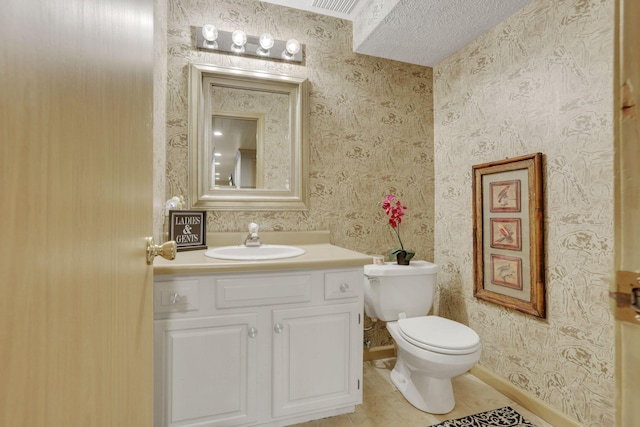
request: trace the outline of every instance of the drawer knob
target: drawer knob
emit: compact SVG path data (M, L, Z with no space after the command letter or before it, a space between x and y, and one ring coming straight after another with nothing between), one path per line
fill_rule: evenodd
M340 286L340 291L343 292L343 293L348 291L349 289L349 285L346 283L342 283Z
M251 327L248 332L248 336L251 338L255 338L256 337L258 332L256 328L252 327Z
M274 327L274 332L278 334L282 333L284 329L283 325L279 323L277 323Z
M180 302L181 300L181 296L177 292L173 292L169 297L171 304L176 304Z

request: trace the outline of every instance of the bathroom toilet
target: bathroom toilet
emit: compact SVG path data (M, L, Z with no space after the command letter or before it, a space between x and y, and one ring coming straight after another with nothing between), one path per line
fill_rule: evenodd
M436 275L439 269L437 265L424 261L411 261L410 266L398 265L394 263L364 265L365 309L367 316L387 322L387 328L395 342L397 350L397 358L395 366L391 373L392 382L408 401L417 408L428 413L441 414L450 412L455 405L451 379L466 372L478 362L481 352L481 344L478 334L467 326L442 317L425 315L431 310L436 284Z

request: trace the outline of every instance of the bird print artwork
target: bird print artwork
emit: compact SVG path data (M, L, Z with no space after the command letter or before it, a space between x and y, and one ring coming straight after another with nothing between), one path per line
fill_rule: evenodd
M497 268L497 275L500 280L504 283L508 283L511 278L515 277L515 273L511 264L506 264Z
M490 218L491 234L491 239L490 243L491 247L514 250L521 250L522 223L520 218Z
M514 232L512 228L508 225L504 225L499 228L499 233L503 236L497 239L496 238L496 242L501 242L506 241L506 243L511 243L514 241L513 236Z
M490 210L493 212L520 212L520 180L511 180L509 181L499 181L490 183Z
M497 197L497 201L499 205L504 206L507 204L508 200L508 192L510 187L511 186L507 185L498 193Z
M491 254L491 266L492 272L491 283L497 285L515 289L522 289L522 258L514 257L503 255Z

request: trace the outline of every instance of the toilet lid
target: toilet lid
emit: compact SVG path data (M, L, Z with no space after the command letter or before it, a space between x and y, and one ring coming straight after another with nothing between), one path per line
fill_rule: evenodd
M399 329L403 337L413 344L421 348L439 353L452 354L467 354L476 350L480 345L480 339L477 333L470 328L457 322L444 318L436 316L423 316L419 317L399 319L398 322Z

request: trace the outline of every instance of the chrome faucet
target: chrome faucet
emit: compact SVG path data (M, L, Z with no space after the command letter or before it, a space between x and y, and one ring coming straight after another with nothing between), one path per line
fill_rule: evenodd
M248 247L258 247L262 245L261 241L258 235L258 231L259 227L258 225L254 223L250 223L249 226L249 234L245 240L244 245Z

